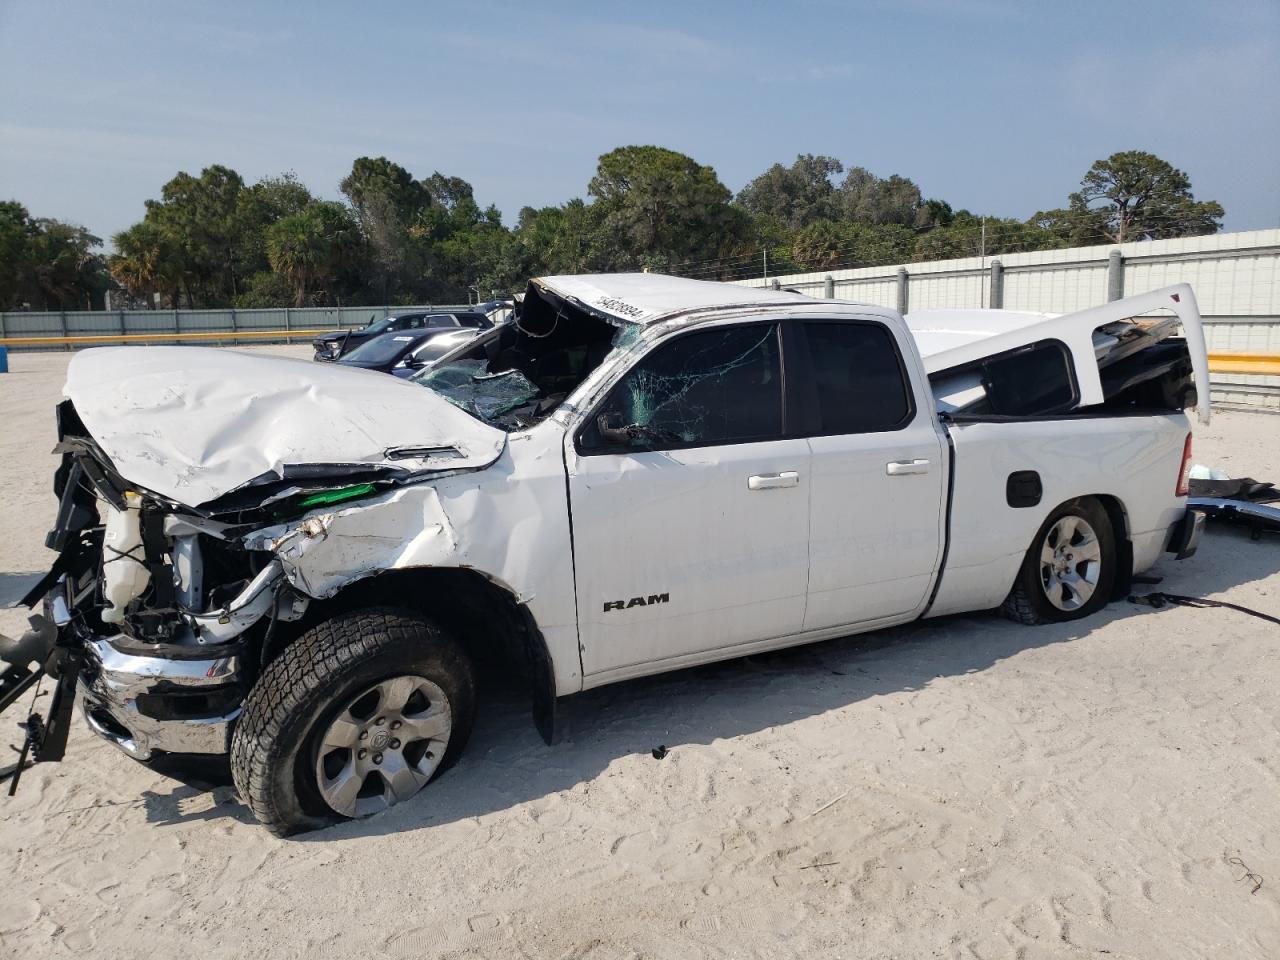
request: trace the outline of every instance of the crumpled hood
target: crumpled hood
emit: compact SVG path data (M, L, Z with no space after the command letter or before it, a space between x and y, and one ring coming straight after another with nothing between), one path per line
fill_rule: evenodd
M332 464L388 465L416 472L484 467L495 461L504 449L506 434L475 419L426 388L388 375L341 366L200 347L114 347L85 350L72 358L64 391L91 435L127 481L185 505L197 507L268 473L280 474L285 466Z

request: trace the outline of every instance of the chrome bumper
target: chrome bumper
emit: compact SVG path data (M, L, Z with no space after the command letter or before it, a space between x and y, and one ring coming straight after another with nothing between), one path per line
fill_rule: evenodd
M191 754L227 754L231 728L241 711L243 685L239 657L233 654L203 659L172 659L122 652L105 638L86 642L88 664L79 681L83 714L91 729L135 759L148 760L157 752Z

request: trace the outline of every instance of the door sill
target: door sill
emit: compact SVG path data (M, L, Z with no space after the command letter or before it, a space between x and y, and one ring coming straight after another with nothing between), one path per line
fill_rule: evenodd
M850 636L885 628L915 620L919 613L918 609L909 613L846 625L841 625L791 634L776 638L755 641L653 661L612 668L584 676L581 690L586 690L629 679L658 674L713 662L846 636Z

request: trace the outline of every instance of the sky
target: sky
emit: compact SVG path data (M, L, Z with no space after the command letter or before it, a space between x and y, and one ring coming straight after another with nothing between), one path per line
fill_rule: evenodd
M175 174L221 162L249 181L293 170L317 195L332 198L355 157L385 155L423 178L436 170L471 181L480 204L496 204L511 225L521 209L584 197L599 155L626 144L658 144L710 165L735 193L774 162L791 163L799 153L825 154L883 176L899 173L957 209L1021 218L1064 204L1092 162L1120 150L1147 149L1189 173L1197 198L1222 202L1229 231L1280 226L1280 0L1055 0L799 0L784 5L717 2L596 2L342 3L0 0L0 199L18 199L35 215L76 222L105 239L143 217L144 205Z

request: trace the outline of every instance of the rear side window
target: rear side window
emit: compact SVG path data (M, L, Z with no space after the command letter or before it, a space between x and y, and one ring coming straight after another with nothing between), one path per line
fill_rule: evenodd
M803 322L804 333L808 344L817 406L816 433L830 435L890 431L902 428L910 421L913 411L907 380L899 352L891 334L883 325L870 322L823 322Z
M780 438L783 428L783 398L778 329L774 323L691 332L655 349L632 368L602 403L580 438L581 451L618 452L620 448L661 449L718 445Z
M432 329L437 328L451 328L456 326L454 319L451 315L436 315L428 318L427 326Z
M485 328L489 326L485 317L477 314L462 314L456 316L460 326L471 328Z

